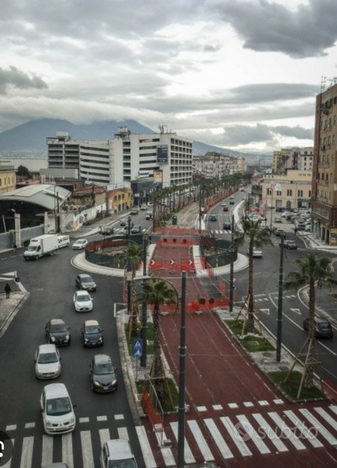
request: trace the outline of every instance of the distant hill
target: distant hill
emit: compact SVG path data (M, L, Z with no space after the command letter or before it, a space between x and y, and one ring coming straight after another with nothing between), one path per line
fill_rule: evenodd
M39 120L33 120L7 131L0 133L0 155L13 157L32 156L47 157L47 153L46 138L56 136L56 132L64 131L68 132L72 139L79 139L102 140L113 139L120 126L127 126L132 133L157 133L149 128L144 126L133 120L128 120L116 121L112 120L95 122L85 125L76 125L66 120L56 119L41 119ZM214 151L231 156L237 156L241 155L256 158L267 156L248 154L218 147L206 144L198 141L193 141L193 155L202 155L210 151Z

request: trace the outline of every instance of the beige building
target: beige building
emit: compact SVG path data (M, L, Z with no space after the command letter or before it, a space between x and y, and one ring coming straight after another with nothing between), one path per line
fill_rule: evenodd
M305 147L301 148L297 147L292 148L282 149L273 153L272 170L274 174L285 173L289 170L311 171L313 163L313 147Z
M337 154L336 150L337 136L337 84L335 78L334 83L323 92L316 97L315 135L314 140L314 156L312 186L312 208L313 230L319 238L329 244L337 245Z
M209 179L220 178L227 175L231 175L235 173L242 172L242 173L246 171L246 163L245 158L241 156L237 157L230 157L230 156L215 152L209 152L202 156L193 156L193 172L202 174L204 178Z
M309 208L312 191L312 171L287 170L287 174L265 174L260 184L262 187L262 205L265 207L270 207L290 209L297 208Z
M16 172L14 166L11 161L5 160L6 159L0 157L0 194L3 194L11 191L16 189Z

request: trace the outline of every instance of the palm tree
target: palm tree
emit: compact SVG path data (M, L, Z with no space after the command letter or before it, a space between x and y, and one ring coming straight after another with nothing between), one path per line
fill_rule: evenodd
M153 349L154 347L154 358L150 374L154 379L154 385L156 389L158 397L162 402L163 394L163 383L162 379L163 375L162 370L161 351L160 328L160 307L164 304L170 305L177 304L178 300L177 292L172 285L168 281L161 279L151 279L143 283L143 291L138 297L138 302L153 305L153 318L154 340Z
M234 245L238 247L244 244L245 241L248 240L248 295L247 312L248 316L247 323L247 332L252 333L254 332L254 303L253 280L253 251L254 247L258 249L265 245L273 245L270 235L270 231L264 228L260 228L259 221L254 221L247 219L242 219L241 223L242 231L236 231L234 234Z
M299 266L299 270L290 272L285 279L283 286L285 290L289 290L298 289L308 284L309 286L309 326L308 337L305 344L302 349L307 345L306 363L302 380L305 388L309 389L313 387L314 370L315 360L315 328L314 324L315 314L315 288L316 284L330 287L333 277L333 269L332 262L328 257L318 258L313 254L310 254L305 257L295 260ZM299 393L302 391L300 386Z
M127 247L128 248L124 251L123 258L125 262L125 266L130 270L132 275L131 296L131 306L129 328L130 332L130 336L137 336L137 329L138 307L137 298L136 273L138 267L141 262L142 258L142 246L135 243L129 243Z

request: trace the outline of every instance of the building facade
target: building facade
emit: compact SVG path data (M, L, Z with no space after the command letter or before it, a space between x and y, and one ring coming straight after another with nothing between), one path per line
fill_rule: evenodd
M193 169L194 173L198 173L202 175L205 179L209 179L220 178L227 175L231 175L238 172L245 172L246 170L245 158L241 157L230 157L230 156L215 152L209 152L202 156L198 155L193 157Z
M16 172L13 164L9 161L5 159L1 158L0 159L0 194L1 194L15 190L16 186Z
M312 171L306 171L290 170L285 174L265 174L262 181L258 182L262 187L262 205L268 208L273 207L277 209L287 209L302 208L309 209L312 193Z
M319 238L329 244L337 245L337 155L336 151L337 131L337 84L335 79L334 84L316 97L315 122L314 149L313 176L312 181L312 208L313 230Z
M162 127L161 133L147 134L132 134L127 127L121 127L113 140L72 140L67 132L58 132L56 137L47 137L48 155L48 168L54 177L57 177L57 171L68 171L70 176L74 177L74 171L78 171L78 177L88 183L93 183L101 185L117 184L147 177L153 178L159 171L161 183L156 184L165 187L188 184L192 179L192 141L186 138L180 137L171 132L165 132Z
M273 153L272 170L273 174L285 173L289 170L293 170L308 171L312 170L313 164L313 147L305 147L301 148L296 147L292 148L282 149Z

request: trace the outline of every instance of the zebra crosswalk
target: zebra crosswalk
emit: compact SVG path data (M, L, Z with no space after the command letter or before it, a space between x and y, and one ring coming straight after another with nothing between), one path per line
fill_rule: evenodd
M264 410L259 412L257 407L251 407L243 415L238 405L219 409L219 415L213 417L187 418L184 433L184 455L185 465L193 465L206 462L222 463L227 460L253 456L257 454L267 456L277 452L281 454L293 451L313 450L322 448L334 450L337 445L337 405L328 404L314 407L289 409L283 405L275 411L275 407L263 406ZM51 436L38 432L36 427L26 427L21 438L13 426L7 427L8 434L11 438L14 446L13 457L2 467L9 468L36 468L53 463L62 461L72 468L98 468L101 449L104 443L111 438L121 438L130 440L128 427L122 426L115 427L107 420L100 420L108 427L102 427L79 423L73 433L56 436ZM168 421L160 431L153 431L148 421L143 425L135 426L139 447L135 452L142 454L143 462L139 460L139 467L150 468L177 466L177 447L179 432L177 420Z

